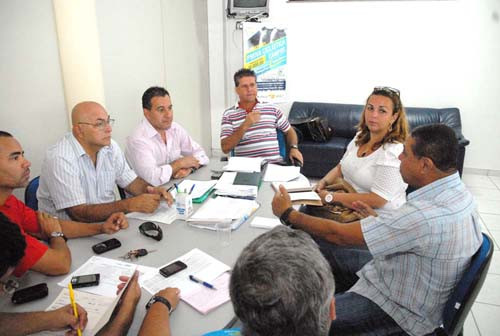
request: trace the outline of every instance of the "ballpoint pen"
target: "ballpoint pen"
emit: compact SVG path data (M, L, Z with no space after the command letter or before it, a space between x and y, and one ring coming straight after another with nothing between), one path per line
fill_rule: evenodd
M210 289L216 290L216 288L211 284L195 277L196 276L190 275L189 274L189 279L194 282L201 284L206 287Z
M193 184L189 192L189 194L190 196L195 187L195 184Z
M178 187L176 183L174 183L174 184L177 194L179 191Z
M73 309L74 315L77 319L78 321L78 313L74 296L74 293L73 288L71 283L69 283L68 286L69 291L70 301L71 304ZM78 336L82 336L82 333L79 327L78 326L77 331Z

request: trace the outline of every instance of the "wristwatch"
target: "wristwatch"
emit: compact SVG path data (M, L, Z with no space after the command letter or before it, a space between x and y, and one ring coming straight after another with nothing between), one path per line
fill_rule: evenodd
M168 309L170 315L172 311L172 307L169 301L163 297L161 296L156 295L152 297L151 298L146 305L146 310L148 310L153 304L157 302L162 302L160 303L164 304Z
M293 207L289 207L284 211L280 217L280 220L283 225L290 226L293 224L288 221L290 213L294 210Z
M334 197L333 193L328 193L325 197L325 202L329 204L333 202Z
M293 148L298 150L298 145L294 144L293 144L289 146L291 147L289 148Z
M65 241L66 242L67 242L67 238L66 237L63 233L64 232L59 232L55 231L50 234L49 241L52 238L60 237L64 239Z

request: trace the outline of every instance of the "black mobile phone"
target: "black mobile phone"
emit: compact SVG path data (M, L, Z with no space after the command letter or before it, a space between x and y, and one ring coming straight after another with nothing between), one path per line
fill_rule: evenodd
M176 261L164 267L159 270L159 273L165 277L168 277L182 270L187 268L187 265L181 261Z
M76 276L72 277L71 282L73 288L77 288L95 286L99 285L100 275L101 274L90 274L88 275L84 275Z
M15 291L11 299L12 303L17 304L25 303L48 296L48 288L46 283L41 283L36 285Z
M116 248L120 247L121 245L120 241L115 238L113 238L97 244L96 244L92 246L92 250L97 254L100 254Z

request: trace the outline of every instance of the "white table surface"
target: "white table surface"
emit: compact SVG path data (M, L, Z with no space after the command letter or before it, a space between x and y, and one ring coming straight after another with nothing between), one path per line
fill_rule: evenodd
M222 247L218 242L216 232L192 227L187 225L184 221L178 220L171 224L160 224L163 231L163 239L159 242L139 234L138 226L142 221L133 219L129 219L129 228L114 235L102 235L68 240L72 255L72 264L70 273L78 268L94 254L90 247L99 242L115 237L123 244L119 248L100 255L104 257L117 259L129 250L141 248L156 249L157 251L140 258L134 262L142 265L158 267L182 255L196 247L232 267L242 249L256 237L266 231L262 229L252 228L249 224L254 216L272 217L271 203L274 192L269 182L262 182L257 200L262 205L253 216L232 233L230 246ZM171 327L173 335L202 335L203 333L223 328L234 316L232 305L229 301L206 315L203 315L181 300L177 308L171 316ZM10 297L3 295L0 299L0 312L16 312L45 310L52 302L63 288L56 284L68 275L50 277L36 272L28 271L20 280L21 288L44 282L49 286L49 293L48 297L29 303L19 305L15 305L10 302ZM136 335L145 315L145 305L151 296L146 290L142 289L142 295L137 307L133 323L129 331L128 335ZM213 158L209 166L201 168L186 178L204 180L210 179L211 168L220 169L225 163L219 161L219 158ZM201 205L195 203L195 210Z

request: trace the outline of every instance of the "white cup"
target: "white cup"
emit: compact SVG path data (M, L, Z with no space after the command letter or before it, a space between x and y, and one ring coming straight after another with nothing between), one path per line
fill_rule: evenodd
M231 226L232 222L230 221L223 221L216 223L216 227L218 238L219 243L223 246L227 246L230 244L231 234L231 230L232 230Z

